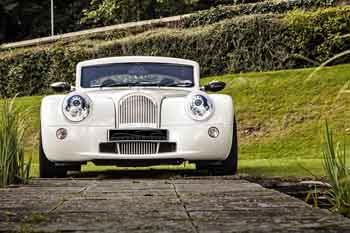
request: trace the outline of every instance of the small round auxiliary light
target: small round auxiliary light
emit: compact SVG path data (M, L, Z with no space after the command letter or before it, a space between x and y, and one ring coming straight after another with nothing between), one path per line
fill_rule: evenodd
M218 128L214 127L210 127L208 130L208 135L213 138L215 138L219 136L219 132Z
M68 129L63 128L59 128L56 132L56 137L61 140L65 139L66 138L68 133L67 130Z

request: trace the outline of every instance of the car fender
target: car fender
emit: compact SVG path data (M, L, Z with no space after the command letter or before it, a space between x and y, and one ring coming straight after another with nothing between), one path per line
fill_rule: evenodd
M172 97L163 99L161 107L162 108L161 115L161 122L162 126L178 125L187 125L191 124L198 125L204 125L220 123L226 126L233 126L234 111L234 107L232 98L228 95L220 94L210 94L209 97L212 100L214 108L214 112L208 119L201 121L195 120L191 118L186 110L186 104L188 104L186 97Z

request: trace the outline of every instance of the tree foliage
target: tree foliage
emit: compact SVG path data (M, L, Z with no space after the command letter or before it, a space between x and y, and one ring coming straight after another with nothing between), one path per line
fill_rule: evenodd
M231 4L264 1L262 0L54 0L55 10L55 30L58 34L74 31L82 30L88 28L113 24L127 22L156 18L186 13L209 8L221 4ZM0 0L0 43L28 39L50 35L50 0Z
M258 2L264 0L91 0L89 7L83 11L83 16L81 20L82 25L95 25L102 26L127 22L151 19L183 14L205 9L219 5L245 3Z
M105 25L135 21L156 18L185 13L191 11L191 6L200 0L91 0L90 7L84 11L84 16L81 21L84 24Z
M2 0L0 3L0 43L3 41L14 41L50 35L50 1L48 0ZM82 29L82 25L78 24L83 9L88 6L89 0L54 0L55 12L55 24L56 32L60 33Z

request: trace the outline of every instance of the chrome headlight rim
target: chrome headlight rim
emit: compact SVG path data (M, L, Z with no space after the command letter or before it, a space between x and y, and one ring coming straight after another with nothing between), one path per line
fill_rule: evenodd
M187 96L186 101L185 108L187 113L190 118L196 121L205 121L210 119L214 113L215 111L214 105L211 99L207 93L200 91L193 91ZM199 98L197 97L200 96L205 99L208 106L208 109L203 116L195 115L192 108L195 100Z
M65 97L62 104L62 110L63 114L66 118L67 119L72 122L78 123L83 121L89 117L91 113L92 109L92 102L89 96L84 93L78 92L72 92ZM71 112L68 110L67 109L68 105L69 105L73 104L71 102L74 97L77 97L77 99L81 98L80 100L84 101L85 106L86 107L81 110L85 111L78 117L72 116Z

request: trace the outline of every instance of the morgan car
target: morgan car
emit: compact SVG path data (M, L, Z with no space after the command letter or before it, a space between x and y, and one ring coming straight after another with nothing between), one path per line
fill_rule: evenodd
M197 169L211 170L221 174L235 174L237 169L237 134L233 100L229 95L212 93L222 90L225 86L225 82L213 81L204 86L200 86L200 68L197 62L182 59L161 57L111 57L81 62L77 65L75 87L63 82L54 83L50 86L58 93L44 97L41 104L41 120L39 149L40 177L46 178L66 176L68 171L80 171L81 165L91 162L97 165L127 166L131 167L170 164L180 164L186 161L196 164Z

